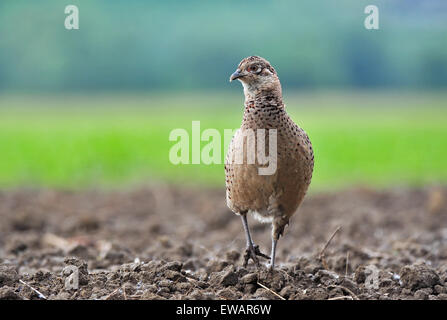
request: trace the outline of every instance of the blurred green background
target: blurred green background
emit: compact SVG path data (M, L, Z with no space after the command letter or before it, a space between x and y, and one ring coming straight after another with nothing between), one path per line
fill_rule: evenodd
M243 108L243 97L241 85L227 80L242 58L251 55L264 56L275 66L284 88L285 102L293 119L307 131L314 145L316 162L312 190L332 189L358 184L382 187L393 185L420 185L447 182L447 2L443 0L424 0L254 1L139 1L135 0L93 1L8 0L0 2L0 188L34 187L87 188L93 187L118 188L162 181L210 186L224 186L223 165L172 165L169 161L169 150L174 143L167 140L172 129L181 128L191 131L191 121L201 120L201 128L234 129L240 126ZM371 3L379 7L380 30L366 30L363 24L365 7ZM80 30L64 29L65 5L76 4L80 12Z

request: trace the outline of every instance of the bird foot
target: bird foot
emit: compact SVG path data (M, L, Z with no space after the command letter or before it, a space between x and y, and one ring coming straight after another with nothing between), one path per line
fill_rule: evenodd
M247 267L249 259L251 258L256 265L257 266L259 266L259 261L257 257L258 256L268 259L270 259L270 257L266 255L261 252L258 245L252 245L247 247L244 256L244 267Z

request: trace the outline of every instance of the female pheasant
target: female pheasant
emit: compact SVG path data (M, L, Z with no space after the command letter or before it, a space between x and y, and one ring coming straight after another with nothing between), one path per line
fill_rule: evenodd
M244 257L244 265L246 266L250 258L259 266L258 256L270 259L270 269L274 268L277 242L288 222L303 200L311 181L314 164L314 157L311 143L307 135L300 127L296 125L286 112L282 99L282 91L280 82L275 70L266 59L256 56L250 56L241 61L237 69L230 77L230 82L237 79L243 84L245 99L245 109L241 127L235 134L229 146L225 163L226 181L226 201L229 208L236 214L241 216L247 242L247 247ZM247 223L247 213L253 213L258 220L272 223L272 239L271 258L260 252L259 247L253 243ZM269 132L276 132L276 154L267 156L274 162L275 171L269 174L260 174L259 168L266 168L265 162L259 160L259 150L268 154L272 142L269 138ZM250 136L255 139L256 151L250 148ZM255 152L256 158L255 162L249 162L250 152ZM242 163L235 160L240 152L244 153ZM262 131L261 135L255 134Z

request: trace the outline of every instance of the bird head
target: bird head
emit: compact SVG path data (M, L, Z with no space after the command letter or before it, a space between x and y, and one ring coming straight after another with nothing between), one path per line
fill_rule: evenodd
M279 79L275 70L267 60L261 57L257 56L251 56L242 60L239 64L236 70L230 77L230 82L237 79L243 84L245 90L249 92L264 91L268 91L278 89L280 90L280 86Z

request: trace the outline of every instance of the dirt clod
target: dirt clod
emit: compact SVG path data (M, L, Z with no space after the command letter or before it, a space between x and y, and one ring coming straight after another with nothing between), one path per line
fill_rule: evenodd
M256 283L258 279L258 275L255 273L249 273L241 278L241 282L245 284L251 284Z
M404 266L400 273L402 284L404 287L413 290L424 288L431 288L440 283L440 279L437 273L431 268L424 264L416 264L409 266Z
M23 300L23 298L16 293L13 289L13 288L6 286L4 286L0 288L0 300Z
M229 286L233 286L237 284L238 282L238 275L234 272L233 267L229 267L226 271L224 271L219 282L221 285L226 287Z
M14 267L10 266L2 265L0 265L0 287L2 286L9 285L13 285L18 281L19 277L17 272Z

